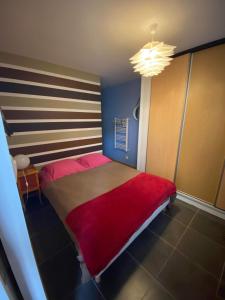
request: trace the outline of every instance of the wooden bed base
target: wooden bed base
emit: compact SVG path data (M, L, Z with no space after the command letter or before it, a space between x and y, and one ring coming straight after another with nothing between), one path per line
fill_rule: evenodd
M94 278L97 284L101 281L101 276L106 269L125 251L128 247L143 231L158 215L161 212L171 207L177 195L173 195L164 202L161 206L157 208L154 212L142 225L131 237L128 241L118 253L108 264L101 272L94 277ZM78 261L79 261L82 274L81 278L81 282L84 283L88 282L91 278L91 276L89 273L85 263L79 249L78 250L79 255L77 257ZM76 247L76 242L75 245Z

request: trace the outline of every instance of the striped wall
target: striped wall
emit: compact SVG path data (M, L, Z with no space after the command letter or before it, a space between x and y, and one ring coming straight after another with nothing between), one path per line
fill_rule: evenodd
M8 141L10 152L13 156L17 154L26 154L30 157L31 163L39 167L47 163L69 157L78 157L87 153L98 152L102 152L102 130L100 80L98 76L68 68L16 55L0 52L0 107L9 126L9 129L13 132L12 136L8 137Z

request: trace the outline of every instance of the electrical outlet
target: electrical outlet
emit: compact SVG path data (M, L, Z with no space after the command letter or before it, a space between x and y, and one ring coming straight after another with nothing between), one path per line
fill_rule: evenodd
M125 159L128 160L129 156L128 158L128 155L125 155Z

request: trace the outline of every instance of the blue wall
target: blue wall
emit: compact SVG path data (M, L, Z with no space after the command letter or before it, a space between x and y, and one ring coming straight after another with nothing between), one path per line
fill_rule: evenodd
M103 151L105 155L111 158L135 167L137 163L137 156L138 134L138 121L133 118L133 109L136 105L140 97L140 92L141 80L139 78L116 86L110 87L103 89L102 96L102 107L103 129ZM114 117L129 118L129 126L128 149L128 153L121 150L114 149L114 127L113 123ZM125 157L128 156L128 159Z

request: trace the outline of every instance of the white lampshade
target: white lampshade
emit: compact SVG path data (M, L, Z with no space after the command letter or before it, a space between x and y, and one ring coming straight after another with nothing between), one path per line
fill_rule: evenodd
M157 75L163 71L165 67L169 65L171 60L172 60L172 57L171 57L174 53L175 46L167 45L162 42L155 41L151 41L153 42L148 43L137 53L132 57L131 56L130 61L134 66L134 72L139 72L142 76L147 77L151 77Z
M21 154L19 154L14 157L14 158L16 162L17 168L19 170L21 170L27 168L30 164L30 160L28 156Z

